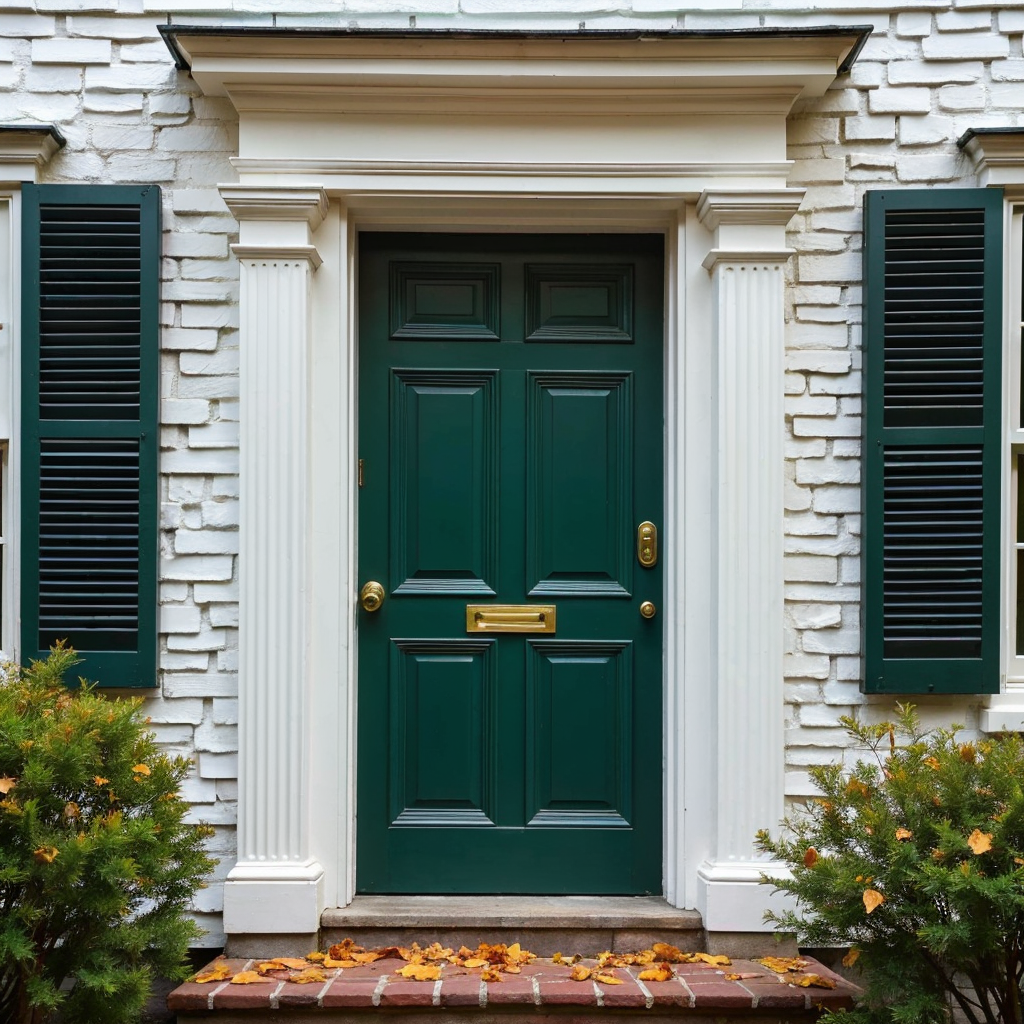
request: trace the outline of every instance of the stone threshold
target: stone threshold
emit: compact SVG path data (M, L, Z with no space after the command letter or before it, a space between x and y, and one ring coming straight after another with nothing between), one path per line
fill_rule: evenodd
M499 1016L508 1024L518 1021L546 1024L560 1017L566 1021L635 1020L664 1023L713 1018L716 1022L761 1020L773 1024L817 1020L822 1010L852 1006L858 988L811 958L802 970L832 980L836 988L804 988L793 985L755 961L735 960L726 968L700 964L674 964L675 977L665 982L639 981L640 966L607 970L623 982L617 985L569 979L569 966L539 960L524 966L520 975L507 975L499 982L481 980L480 972L449 965L442 969L440 981L407 981L396 973L406 963L399 959L380 960L369 965L325 972L327 981L304 985L276 979L245 985L233 985L226 981L203 985L189 983L178 987L168 997L168 1008L176 1012L179 1024L213 1021L223 1024L281 1020L283 1010L291 1024L332 1019L349 1021L363 1015L389 1013L406 1024L447 1024L456 1020L465 1024L490 1024ZM253 960L234 959L223 961L233 972L253 969Z
M624 950L647 948L654 942L667 942L690 951L704 951L705 941L701 917L698 911L673 908L662 897L598 896L515 896L409 895L357 896L348 907L325 910L321 918L321 937L327 945L349 937L365 947L406 946L417 940L422 946L434 941L457 948L463 945L474 948L480 943L517 943L542 957L559 952L592 956L609 949Z

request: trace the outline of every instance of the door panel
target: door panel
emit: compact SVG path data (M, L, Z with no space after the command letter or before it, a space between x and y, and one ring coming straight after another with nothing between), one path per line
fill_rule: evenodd
M659 524L662 506L662 238L654 236L523 236L363 234L359 262L360 455L364 472L359 494L360 583L377 579L388 591L379 611L359 611L357 886L361 892L645 893L662 891L662 625L639 615L642 601L662 602L661 568L637 565L636 530L644 519ZM522 617L543 604L555 606L555 632L541 637L522 632ZM482 607L488 629L470 633L467 605ZM494 621L517 632L493 632Z

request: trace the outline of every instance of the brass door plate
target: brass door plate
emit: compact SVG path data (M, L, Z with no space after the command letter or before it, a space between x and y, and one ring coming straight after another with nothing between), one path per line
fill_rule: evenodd
M491 605L466 605L466 629L468 633L484 632L489 633L554 633L556 629L556 605Z
M637 527L637 557L641 566L648 568L655 566L658 557L657 528L651 521L644 521Z

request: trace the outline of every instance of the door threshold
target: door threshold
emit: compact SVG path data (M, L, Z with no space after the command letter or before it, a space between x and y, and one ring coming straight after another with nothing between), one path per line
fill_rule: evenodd
M550 956L557 952L590 956L611 949L624 953L649 947L653 942L666 942L688 951L704 951L705 939L700 912L671 907L663 897L601 896L558 896L360 895L346 907L325 909L320 920L323 939L331 944L348 937L366 947L438 943L454 947L516 942L540 956Z

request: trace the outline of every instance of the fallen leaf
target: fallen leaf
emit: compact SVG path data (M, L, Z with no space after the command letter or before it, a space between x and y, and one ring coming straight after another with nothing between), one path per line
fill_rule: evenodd
M788 972L799 971L805 967L807 962L801 958L765 957L756 961L775 973L784 974Z
M666 964L660 967L649 968L639 973L638 977L640 981L665 982L669 980L673 977L673 970Z
M230 978L230 983L239 985L257 983L266 980L256 971L250 970L237 973Z
M418 981L435 981L439 979L441 974L441 969L439 966L426 964L414 964L410 963L396 972L407 979Z
M351 954L355 952L363 952L363 947L356 945L351 938L346 938L340 943L335 944L330 947L327 954L333 959L341 960L350 958Z
M276 957L274 962L289 969L300 970L305 969L308 965L305 959L300 958L282 957Z
M570 980L577 981L585 981L589 979L592 973L591 969L581 964L576 964L572 969L569 975Z
M39 863L52 864L59 853L58 849L52 846L45 846L36 849L33 853L34 859Z
M233 972L225 963L219 963L206 970L196 975L193 980L195 983L204 984L226 980L232 976Z
M373 951L371 952L353 952L349 958L360 964L368 964L382 958L379 952Z
M809 847L804 854L803 863L806 868L813 868L818 860L818 855L817 850L813 847Z
M329 969L342 968L350 968L359 966L356 961L348 959L338 960L334 960L328 954L322 962L324 967Z
M905 827L896 828L895 837L898 841L903 841L911 839L913 836L913 832Z
M729 966L732 962L728 956L722 955L713 955L705 953L696 953L694 956L696 960L713 966Z
M513 974L517 974L521 973L521 966L517 964L506 964L503 969L507 973Z
M2 776L0 779L0 794L5 795L9 793L11 789L15 787L17 783L15 779L9 776Z
M664 943L656 943L652 945L652 951L657 959L669 962L684 963L690 959L690 955L681 951L677 947Z
M728 973L723 976L728 980L734 981L754 979L764 976L753 972L745 972L743 973Z
M842 963L843 967L852 968L857 961L861 953L860 949L856 947L852 947L842 959Z
M834 981L816 974L806 974L792 979L792 983L800 987L817 987L829 989L834 989L836 986Z
M103 786L108 784L110 780L106 778L99 776L94 776L94 784L98 787Z
M979 855L992 850L992 841L993 835L990 833L984 833L976 828L968 838L967 843L975 855Z
M322 963L326 958L326 954L318 951L314 951L307 954L305 958L308 961L315 963Z
M65 805L63 813L64 817L70 820L77 820L81 815L80 807L75 801L68 801Z
M623 980L617 977L607 973L595 973L593 977L595 981L605 984L615 985L624 984Z
M507 948L506 956L513 960L518 960L522 952L520 943L516 942Z
M925 759L923 763L927 765L936 771L940 769L940 762L933 756Z
M133 766L132 770L136 775L143 776L151 776L151 770L144 762Z
M318 967L311 966L303 969L296 974L290 975L286 980L297 984L324 983L327 979L323 970Z
M552 964L561 964L566 962L560 952L556 952L552 958Z
M481 980L488 982L503 982L504 980L498 968L493 966L491 966L481 972Z
M882 893L870 888L864 891L863 896L863 901L866 913L870 914L884 902L885 898Z
M480 968L487 967L489 962L485 959L474 957L465 960L463 965L467 968Z
M257 972L262 975L275 971L282 971L287 970L286 966L275 959L273 960L260 962L255 965Z

